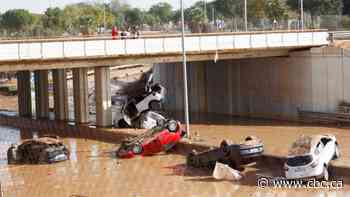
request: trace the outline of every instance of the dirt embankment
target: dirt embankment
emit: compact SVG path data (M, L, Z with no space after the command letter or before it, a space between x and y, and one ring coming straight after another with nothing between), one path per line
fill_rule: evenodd
M335 47L346 49L350 49L350 40L338 40L334 42L333 45Z

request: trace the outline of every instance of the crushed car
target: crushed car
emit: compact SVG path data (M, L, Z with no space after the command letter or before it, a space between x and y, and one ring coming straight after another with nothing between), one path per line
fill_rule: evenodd
M127 127L144 128L149 129L157 125L153 124L150 128L146 122L145 125L142 121L146 119L140 119L141 116L146 117L147 120L154 119L150 121L156 122L160 119L164 120L164 117L154 111L161 110L161 104L164 98L165 98L166 90L163 86L157 83L153 85L153 75L149 75L145 88L145 91L139 95L133 97L126 102L123 106L121 111L122 117L117 123L119 128L129 128ZM154 112L151 114L145 114L150 111ZM148 127L142 127L143 125Z
M15 144L11 145L7 152L8 164L20 164L24 163L31 164L38 164L51 163L63 161L68 160L70 153L66 146L61 141L58 136L42 136L42 137L31 139L24 140L19 144Z
M288 156L284 166L285 177L288 179L300 179L321 178L325 180L329 180L328 164L331 160L339 158L339 147L335 135L318 135L308 136L302 135L294 142L289 150Z
M129 138L123 140L119 148L116 152L116 156L120 158L130 158L136 155L152 155L164 151L168 151L173 148L180 139L185 136L186 132L182 130L181 123L177 121L173 120L167 120L164 124L160 125L149 130L135 137Z
M187 157L187 165L198 168L203 168L201 167L213 169L217 161L218 162L228 165L234 169L240 169L240 165L249 163L255 160L262 155L264 149L263 146L262 140L254 136L248 136L242 143L238 144L230 143L229 141L225 140L222 141L219 148L212 149L198 153L194 149Z

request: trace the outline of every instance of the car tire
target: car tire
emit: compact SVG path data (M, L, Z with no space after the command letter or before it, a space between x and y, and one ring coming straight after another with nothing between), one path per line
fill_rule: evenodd
M154 100L150 102L149 105L149 109L153 111L157 111L161 110L161 102L159 101Z
M118 127L121 128L129 128L130 127L124 119L120 119L118 122Z
M7 152L7 156L8 164L15 164L16 162L16 152L15 147L10 147Z
M143 150L142 145L138 143L137 143L135 144L134 144L132 148L132 152L135 154L141 154Z
M340 156L339 149L338 145L336 145L334 154L332 160L338 159Z
M224 140L220 143L220 147L225 157L229 156L230 154L229 143L225 140Z
M187 157L187 162L186 162L188 166L197 167L199 167L200 164L198 159L196 158L197 152L194 150L193 149L191 153L189 153L189 155Z
M328 169L326 165L324 165L323 171L322 175L324 180L327 181L329 180L329 174Z

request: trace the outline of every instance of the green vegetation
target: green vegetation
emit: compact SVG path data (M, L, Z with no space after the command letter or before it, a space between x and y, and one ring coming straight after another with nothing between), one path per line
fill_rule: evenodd
M179 10L174 10L170 4L165 2L161 2L152 6L149 10L143 10L134 8L120 0L113 0L107 4L95 2L70 4L62 8L53 7L48 9L42 14L34 14L22 9L17 9L9 10L4 13L0 14L0 35L7 37L32 36L43 36L82 35L91 35L104 32L104 26L109 31L113 26L117 26L119 30L127 30L135 27L137 28L155 30L177 30L181 15ZM225 28L234 31L242 30L244 25L243 12L244 9L243 0L215 0L204 5L204 1L199 1L185 10L185 19L192 32L207 32L214 28L218 20L225 21ZM288 24L288 19L296 21L299 20L300 6L300 0L247 0L248 4L248 19L250 29L267 29L272 28L273 23L284 24ZM337 17L342 14L350 16L350 0L304 0L304 4L306 24L309 28L317 28L324 27L337 28L341 26L346 28L350 28L349 16ZM336 25L332 25L333 17L339 21ZM282 28L288 28L286 25Z

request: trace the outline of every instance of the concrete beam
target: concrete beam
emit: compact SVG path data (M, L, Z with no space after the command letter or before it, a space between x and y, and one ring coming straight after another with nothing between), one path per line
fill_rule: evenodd
M182 53L158 53L160 54L144 55L122 55L102 57L94 57L84 58L80 57L74 58L54 59L44 60L26 60L6 62L0 62L0 72L16 71L23 70L36 70L47 69L76 68L103 67L107 65L114 66L118 66L132 64L150 64L159 63L182 62ZM312 47L304 46L306 47L280 47L265 49L267 48L255 49L243 49L225 50L201 52L189 52L187 55L189 61L207 61L205 60L214 61L217 51L218 55L218 60L231 59L245 59L249 58L272 57L288 56L290 50L294 50L298 49L303 50L308 50Z
M110 77L110 71L109 67L98 67L96 68L95 69L95 87L96 109L96 126L100 127L104 127L111 126L112 124L112 117L111 102L111 98Z
M67 83L67 79L66 70L64 69L56 69L52 71L53 79L54 100L54 107L55 119L58 120L67 120L69 119L68 114L68 102Z
M17 81L18 101L18 106L19 116L22 117L32 117L32 107L31 88L31 72L29 71L21 71L17 73Z
M89 122L89 118L88 97L88 69L86 68L74 68L73 71L73 79L74 109L74 114L76 123L80 123L84 124Z
M49 103L48 84L48 71L46 70L39 70L41 71L36 71L34 72L35 86L35 95L36 113L36 117L40 119L41 118L48 118L49 116Z

